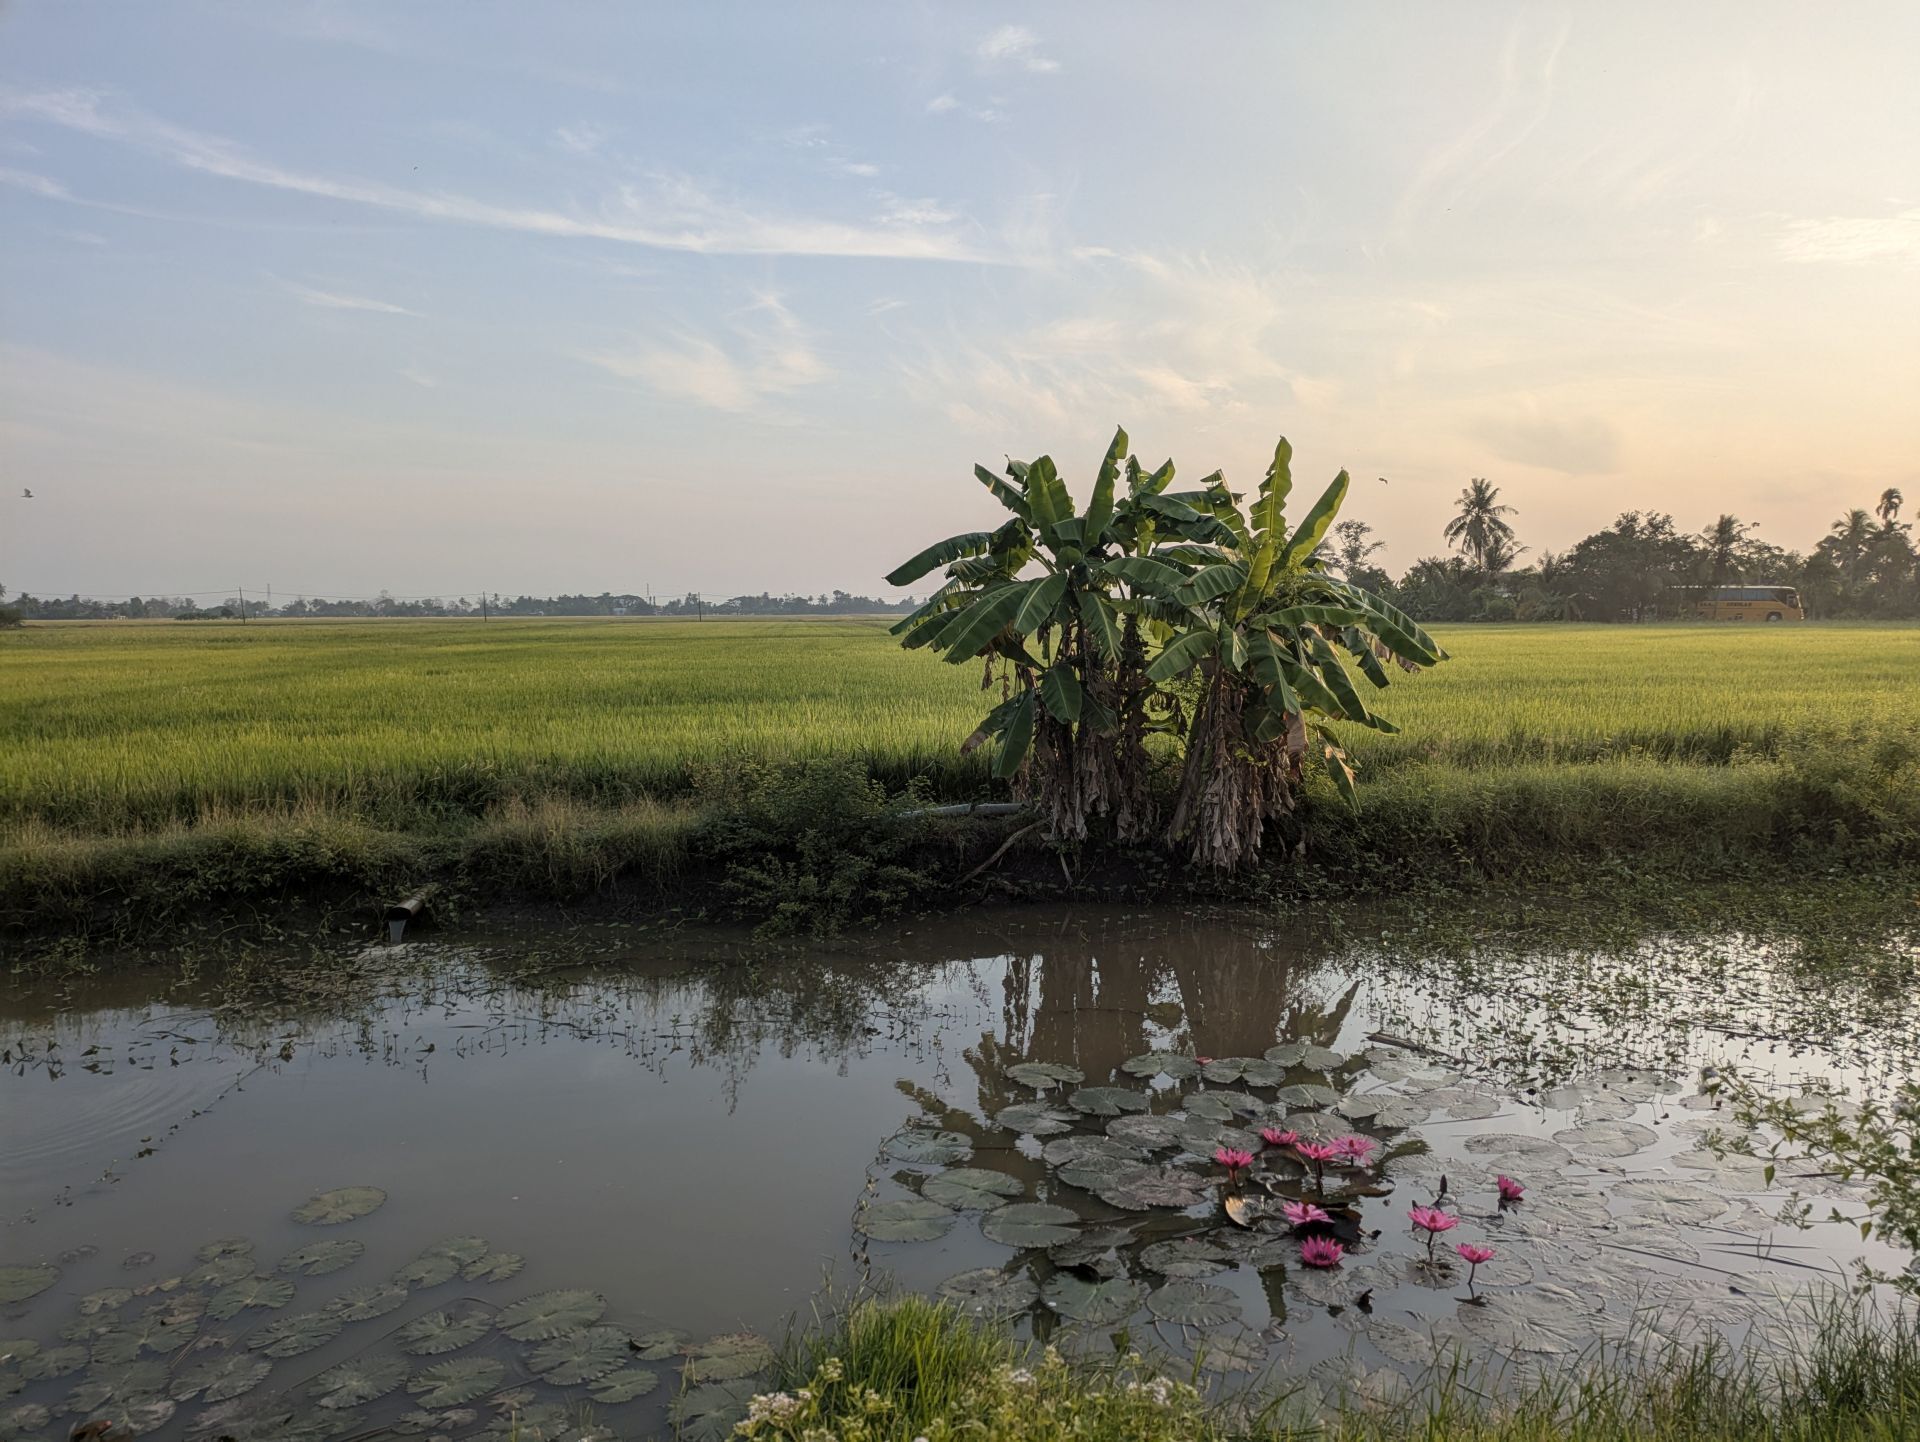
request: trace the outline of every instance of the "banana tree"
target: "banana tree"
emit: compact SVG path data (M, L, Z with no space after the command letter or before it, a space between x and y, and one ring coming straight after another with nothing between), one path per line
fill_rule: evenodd
M1154 692L1145 675L1147 655L1137 615L1128 611L1124 563L1165 538L1208 529L1210 519L1179 498L1163 495L1175 472L1171 462L1149 472L1129 453L1126 432L1117 430L1099 467L1085 511L1078 510L1051 457L1009 462L1004 477L976 465L974 474L1011 516L998 529L956 535L929 547L888 575L888 583L903 587L944 566L945 584L892 629L908 648L929 646L954 665L985 657L984 690L999 681L1001 696L963 748L994 744L993 771L1039 802L1053 839L1083 840L1093 817L1110 816L1116 840L1142 840L1154 829L1146 737L1161 722L1148 712Z
M1252 506L1244 512L1223 481L1212 479L1204 492L1205 512L1220 528L1213 543L1161 546L1129 567L1129 576L1158 604L1162 618L1174 607L1178 618L1162 620L1164 644L1147 669L1148 680L1164 685L1193 673L1200 692L1187 732L1183 767L1168 830L1169 842L1188 844L1195 862L1219 868L1241 867L1256 859L1269 821L1294 809L1310 749L1318 748L1337 787L1350 802L1355 798L1353 764L1330 722L1348 722L1388 732L1398 729L1368 708L1341 654L1377 689L1388 685L1388 663L1410 671L1438 663L1445 655L1414 621L1370 592L1327 573L1315 553L1337 515L1351 483L1344 469L1291 530L1285 516L1292 485L1290 444L1282 437Z

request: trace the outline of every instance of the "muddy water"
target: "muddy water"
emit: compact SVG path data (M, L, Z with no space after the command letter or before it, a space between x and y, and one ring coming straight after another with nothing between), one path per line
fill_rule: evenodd
M157 1436L342 1437L392 1425L452 1437L517 1427L521 1436L722 1434L766 1359L740 1332L773 1339L829 1285L845 1295L880 1278L960 1298L1068 1347L1165 1346L1228 1386L1303 1376L1313 1397L1389 1391L1445 1347L1522 1378L1649 1326L1661 1337L1777 1340L1797 1317L1790 1295L1855 1263L1904 1264L1842 1225L1784 1230L1757 1165L1715 1159L1702 1140L1722 1119L1696 1081L1707 1062L1869 1092L1912 1065L1910 1028L1836 1016L1786 956L1740 938L1647 941L1623 955L1448 959L1306 937L1243 918L1031 911L897 931L824 953L776 953L721 937L640 945L611 930L569 940L493 935L287 957L280 975L133 971L10 993L0 1005L0 1264L0 1320L0 1433L52 1437L96 1416ZM1371 1137L1373 1156L1315 1181L1293 1158L1254 1140L1261 1125ZM1497 1251L1472 1289L1461 1265L1429 1265L1406 1208L1436 1200L1462 1220L1433 1255L1464 1237ZM1333 1270L1302 1266L1297 1239L1271 1212L1281 1197L1324 1201L1347 1254ZM407 1324L447 1308L511 1322L442 1352L413 1348ZM374 1210L331 1226L294 1220L307 1198L352 1186L386 1194ZM312 1315L348 1317L307 1351L275 1358L273 1326ZM336 1238L361 1245L337 1270L309 1277L280 1259ZM1236 1192L1210 1160L1216 1144L1248 1144L1262 1159ZM1495 1172L1525 1178L1527 1201L1499 1208ZM632 1401L607 1384L641 1369L659 1382ZM369 1317L341 1305L405 1277ZM1819 1214L1858 1200L1816 1179ZM1221 1212L1228 1194L1254 1199L1243 1229Z

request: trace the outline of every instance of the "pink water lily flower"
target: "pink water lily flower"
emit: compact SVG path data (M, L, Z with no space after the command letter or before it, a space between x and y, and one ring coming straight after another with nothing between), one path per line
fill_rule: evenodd
M1299 1134L1295 1131L1266 1127L1261 1129L1260 1135L1267 1145L1277 1147L1293 1147L1299 1140Z
M1241 1173L1251 1166L1254 1159L1252 1154L1246 1151L1222 1146L1214 1154L1213 1159L1228 1170L1230 1182L1237 1182Z
M1214 1058L1207 1056L1196 1056L1194 1059L1197 1064L1203 1067L1212 1063Z
M1505 1175L1499 1175L1496 1179L1496 1184L1502 1204L1517 1202L1521 1200L1526 1189L1523 1184Z
M1339 1265L1346 1249L1340 1242L1330 1237L1314 1236L1303 1239L1300 1249L1300 1260L1305 1265L1318 1268L1332 1268Z
M1495 1249L1464 1242L1456 1245L1456 1250L1461 1257L1468 1262L1470 1269L1468 1290L1472 1291L1478 1266L1493 1259L1496 1254Z
M1324 1193L1324 1168L1326 1163L1340 1155L1335 1144L1306 1141L1299 1141L1293 1146L1298 1156L1312 1165L1317 1190Z
M1301 1228L1317 1223L1329 1222L1331 1218L1327 1212L1313 1203L1301 1201L1287 1201L1282 1203L1281 1214L1288 1223L1296 1228Z
M1414 1227L1426 1233L1429 1259L1431 1259L1435 1237L1440 1233L1450 1230L1458 1225L1460 1218L1437 1207L1414 1206L1408 1213Z
M1375 1139L1357 1134L1351 1134L1337 1138L1333 1144L1340 1156L1357 1164L1363 1165L1367 1163L1378 1144Z

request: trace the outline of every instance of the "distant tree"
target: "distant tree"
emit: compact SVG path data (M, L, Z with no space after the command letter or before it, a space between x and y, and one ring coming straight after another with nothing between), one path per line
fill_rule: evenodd
M1750 526L1729 514L1722 514L1702 535L1709 567L1709 584L1718 587L1741 579L1742 564Z
M1372 527L1364 521L1350 520L1341 522L1333 528L1333 539L1328 551L1336 569L1351 583L1372 590L1382 590L1391 583L1385 572L1370 558L1383 549L1386 543L1372 539Z
M1509 537L1504 538L1496 534L1488 543L1480 559L1481 570L1490 578L1499 576L1511 569L1518 558L1527 548L1514 545Z
M1446 524L1443 533L1448 542L1471 559L1480 570L1489 572L1488 559L1499 554L1497 547L1511 546L1515 538L1512 526L1503 518L1514 513L1513 508L1498 503L1499 489L1482 478L1476 478L1459 494L1457 514Z
M1884 524L1890 524L1896 520L1904 502L1903 494L1899 489L1890 487L1882 491L1875 513Z

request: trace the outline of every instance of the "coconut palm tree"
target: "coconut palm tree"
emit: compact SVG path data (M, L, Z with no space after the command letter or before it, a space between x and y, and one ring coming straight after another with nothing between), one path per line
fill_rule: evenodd
M1710 584L1717 587L1738 579L1742 555L1750 526L1729 514L1723 514L1702 535L1710 565Z
M1458 498L1459 511L1444 527L1444 538L1473 560L1482 571L1489 571L1488 559L1500 553L1496 548L1511 547L1514 537L1513 527L1503 518L1514 513L1513 508L1498 503L1499 490L1482 478L1473 478Z
M1873 529L1871 517L1865 509L1853 508L1831 525L1829 536L1821 542L1821 548L1829 553L1839 569L1849 589L1856 590L1861 582L1866 561L1872 549Z
M1896 520L1904 503L1903 493L1897 488L1889 487L1882 492L1876 510L1877 517L1885 524L1890 524Z

